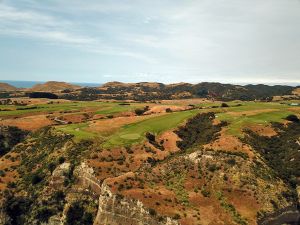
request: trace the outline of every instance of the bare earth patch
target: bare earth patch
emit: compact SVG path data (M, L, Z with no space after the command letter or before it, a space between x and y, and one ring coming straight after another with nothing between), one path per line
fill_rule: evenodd
M151 107L148 111L144 113L145 115L158 113L162 113L166 112L167 109L169 109L174 112L179 111L181 111L186 110L192 108L187 106L182 106L166 105L158 105Z
M270 126L266 126L258 124L256 125L249 125L248 128L253 131L262 136L272 137L273 136L277 135L277 132Z
M226 134L226 128L223 128L219 137L219 138L214 141L214 142L204 145L204 148L208 149L228 151L235 152L242 152L247 153L250 158L252 158L254 155L252 151L251 150L250 146L247 145L241 142L238 137Z

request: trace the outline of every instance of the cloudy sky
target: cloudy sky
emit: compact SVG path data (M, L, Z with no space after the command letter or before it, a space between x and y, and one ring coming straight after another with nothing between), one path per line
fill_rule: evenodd
M4 0L0 0L0 80L36 80L40 81L53 80L81 82L103 82L115 80L124 82L155 81L168 83L177 82L187 82L216 81L230 83L300 83L300 0L157 0Z

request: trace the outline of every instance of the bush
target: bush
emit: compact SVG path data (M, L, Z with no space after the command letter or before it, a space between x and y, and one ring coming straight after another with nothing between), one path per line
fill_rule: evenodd
M43 179L43 177L39 174L34 174L31 179L31 183L34 185L40 183Z
M222 107L228 107L230 106L226 103L222 103L221 106Z
M146 137L149 141L150 142L155 142L155 135L149 132L147 132L145 136L146 136Z
M204 188L201 190L201 194L205 197L209 197L210 196L210 192Z
M139 116L139 115L143 115L144 111L145 113L144 109L135 109L135 114Z
M153 216L157 215L157 211L156 213L155 209L150 208L149 210L149 214Z
M232 166L236 164L236 160L232 158L230 160L229 158L226 162L230 165L232 165Z
M173 217L173 219L178 220L182 217L180 215L176 213Z
M287 115L286 120L293 122L299 122L300 121L298 117L296 115L292 114L288 116Z
M51 162L48 164L48 168L51 173L52 175L52 173L55 169L56 168L56 164L53 162Z
M54 215L54 211L46 206L44 206L40 208L37 211L36 220L37 218L40 222L47 223L48 223L49 218L53 215Z
M61 164L65 162L65 158L61 156L61 158L60 156L58 160L59 164Z
M31 200L25 197L18 197L11 194L8 194L5 198L5 199L3 207L5 213L9 216L11 224L18 225L25 224L24 215L28 213L29 213L30 205L31 207L32 202Z

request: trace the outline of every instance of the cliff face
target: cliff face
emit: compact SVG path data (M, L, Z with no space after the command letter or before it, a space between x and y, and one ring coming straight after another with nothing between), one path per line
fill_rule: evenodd
M150 213L150 210L145 208L142 202L132 199L128 199L112 192L109 187L105 182L105 180L102 184L93 176L94 172L92 168L88 167L85 163L83 163L74 171L78 179L79 183L82 188L87 188L94 192L95 194L99 195L99 204L98 211L96 217L94 221L94 225L120 225L118 224L127 225L178 225L178 222L167 217L159 217L154 213Z
M150 215L149 210L146 209L140 201L129 199L127 199L118 195L113 194L108 186L103 182L101 189L101 194L99 198L99 207L97 215L93 225L103 225L107 224L116 225L122 224L123 225L160 225L164 224L169 225L178 225L178 222L167 217L167 218L158 217L154 215Z

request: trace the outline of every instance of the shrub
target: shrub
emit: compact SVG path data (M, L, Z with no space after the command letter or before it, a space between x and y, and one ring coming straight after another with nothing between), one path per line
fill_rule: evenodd
M300 121L298 117L296 115L292 114L290 116L289 114L286 118L286 120L293 122L299 122Z
M60 156L58 160L59 164L61 164L65 162L65 158L61 156L61 158Z
M149 214L153 216L157 215L157 211L156 213L155 209L150 208L149 210Z
M205 197L209 197L210 196L210 192L204 188L201 190L201 194Z
M135 114L139 116L139 115L143 115L144 111L145 113L144 109L135 109Z
M40 222L47 223L48 223L49 218L53 215L54 215L54 211L46 206L44 206L40 208L37 211L36 220L37 218Z
M56 166L57 165L53 162L51 162L48 164L48 168L51 173L55 170Z
M180 215L176 213L173 217L173 219L178 220L182 217Z
M222 103L221 106L222 107L228 107L230 106L226 103Z
M40 183L43 179L43 177L39 174L34 174L31 179L31 183L34 185Z
M155 142L155 135L149 132L147 132L145 136L146 136L146 137L149 141L150 142Z
M208 170L211 172L215 172L215 171L220 169L220 167L219 167L215 164L210 164L212 165L208 165Z
M232 158L230 160L229 158L226 162L230 165L232 165L232 166L236 164L236 160Z
M78 224L78 223L81 219L82 218L84 213L84 209L83 208L79 202L74 202L70 207L66 215L66 224L69 225Z

